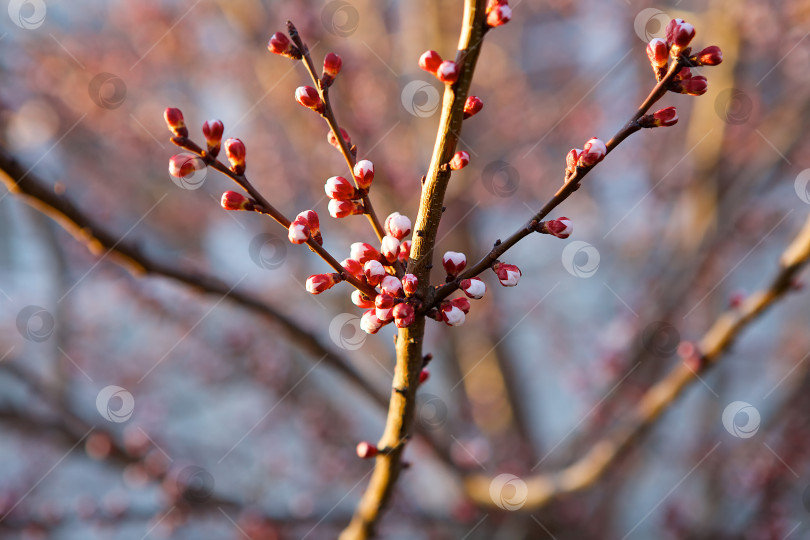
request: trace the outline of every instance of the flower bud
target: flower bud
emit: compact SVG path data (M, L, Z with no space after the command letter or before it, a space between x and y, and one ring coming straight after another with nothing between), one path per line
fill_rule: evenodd
M666 41L660 38L653 38L647 46L647 54L653 68L657 70L666 66L668 62L669 50Z
M288 231L288 238L291 243L296 244L301 244L309 240L311 233L308 223L304 218L298 217L290 224Z
M363 441L358 444L356 448L357 455L362 459L368 459L374 457L378 454L378 449L374 445L369 442ZM368 332L371 333L376 333L374 332Z
M652 116L652 122L655 127L666 127L675 125L678 120L678 115L677 110L674 106L670 106L655 112Z
M701 65L712 66L718 65L722 62L723 58L721 49L717 46L709 46L698 52L695 56L696 63Z
M333 218L341 218L353 215L362 215L365 211L362 200L339 200L331 199L328 204L328 211Z
M443 321L449 326L458 326L464 323L466 319L466 315L461 309L450 302L443 302L441 305L441 309L440 314L442 322Z
M381 280L380 287L383 292L393 297L401 297L403 294L403 286L400 280L395 276L387 275Z
M224 210L244 210L251 211L254 207L253 202L242 194L232 191L226 191L221 198L221 205Z
M476 277L462 280L459 286L468 298L477 299L481 299L484 295L486 291L486 285L482 280Z
M683 94L698 96L705 94L708 88L708 83L706 77L702 76L695 76L677 82L674 86L675 90Z
M454 277L460 273L466 266L467 261L466 257L463 253L448 251L443 255L442 263L446 271L448 276Z
M376 309L390 309L394 307L395 303L394 297L388 294L383 292L376 296L374 301Z
M453 158L449 161L449 166L451 170L459 170L463 168L469 164L470 160L469 152L463 151L459 151L454 154Z
M675 56L679 55L683 49L687 47L695 35L695 30L692 24L687 23L681 19L672 19L668 24L666 28L666 34L667 42L671 47L671 54Z
M330 199L339 200L351 200L359 198L359 195L354 185L344 177L340 176L333 176L327 180L324 188L326 194Z
M231 170L237 174L243 174L246 166L246 149L244 144L240 139L232 138L228 138L224 144L227 156L231 166Z
M340 71L342 66L342 58L335 53L329 52L324 59L322 80L326 86L330 86Z
M368 189L373 181L374 175L374 166L372 162L368 160L361 160L356 163L353 170L357 186L361 189Z
M380 253L388 263L394 263L398 258L400 242L396 237L387 235L382 238Z
M393 307L388 308L376 308L375 313L376 317L383 323L387 323L393 320L394 316L393 315Z
M339 273L328 273L326 274L321 274L311 275L306 282L306 290L312 294L319 294L329 289L341 281L341 277Z
M361 308L375 308L374 300L370 299L364 294L360 291L355 289L351 294L351 299L353 304Z
M430 376L430 372L426 369L422 369L419 376L419 383L420 385L424 383L428 380Z
M406 264L410 256L411 247L412 243L409 239L405 241L401 242L400 247L399 254L398 258L401 263Z
M422 54L419 60L419 67L424 70L430 73L435 74L442 62L441 56L435 51L429 50Z
M317 213L313 210L305 210L297 215L295 222L300 219L305 221L310 229L310 233L314 240L320 245L322 245L322 238L320 230L319 217Z
M383 279L386 275L385 267L377 260L370 260L364 263L364 274L368 283L373 287L375 287L380 284Z
M490 0L486 11L487 19L487 25L491 27L498 27L510 21L512 16L512 11L506 0Z
M392 311L392 314L395 321L395 325L399 328L404 328L409 326L415 321L415 310L410 304L403 302L395 305Z
M286 35L280 32L278 32L272 35L267 45L269 52L294 59L301 59L301 53L298 48L294 46Z
M327 139L328 143L339 150L340 150L340 145L337 138L331 130L327 133ZM349 134L342 128L340 128L340 132L342 137L345 141L350 148L351 146L351 140Z
M298 103L319 113L322 114L324 110L324 105L316 89L310 86L301 86L296 89L295 94L295 98Z
M350 257L361 264L365 264L368 260L375 260L379 261L380 255L378 251L374 247L367 243L356 242L350 246Z
M376 317L376 309L369 309L362 315L361 320L361 329L370 334L376 334L384 325L383 321Z
M497 262L491 267L496 274L501 284L506 287L516 286L522 274L519 268L515 265L499 262Z
M176 108L167 108L164 112L164 118L169 129L176 137L188 137L188 130L184 122L184 118L182 112Z
M573 231L573 226L571 220L566 217L561 217L557 219L545 222L545 231L552 235L562 239L568 238Z
M482 100L476 96L468 96L465 102L464 109L464 119L466 119L473 116L482 110L484 104Z
M224 130L224 126L222 122L218 120L210 120L205 122L202 127L202 132L206 140L207 144L208 153L215 157L219 152L222 138Z
M409 297L413 295L416 291L418 286L418 280L416 276L412 274L405 274L402 279L402 284L405 295Z
M464 297L456 298L449 301L452 305L460 309L465 315L469 313L471 305L468 299Z
M365 276L362 264L356 260L351 258L347 258L341 262L341 266L351 275L357 279L361 281L365 279Z
M401 240L411 232L411 222L409 218L397 212L394 212L387 217L384 223L384 229L387 234L394 237L399 240Z
M580 154L582 153L582 149L573 149L569 151L566 157L566 172L570 173L574 173L579 159Z
M447 84L452 84L456 82L460 74L460 70L458 66L455 62L447 60L442 62L436 70L435 74L439 80Z
M589 167L593 166L604 158L606 154L606 144L601 140L594 137L585 143L583 150L578 159L578 165L584 167Z
M170 157L169 170L171 175L180 178L188 176L194 173L195 171L204 169L206 166L205 162L200 158L196 156L188 154L180 154Z

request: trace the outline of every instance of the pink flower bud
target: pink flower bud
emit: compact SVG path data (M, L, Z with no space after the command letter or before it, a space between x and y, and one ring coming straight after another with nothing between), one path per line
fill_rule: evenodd
M328 204L328 211L333 218L341 218L353 215L362 215L365 211L362 200L339 200L331 199Z
M465 315L469 313L471 305L468 299L464 297L456 298L449 301L452 305L460 309Z
M469 152L464 151L460 151L455 153L449 164L450 169L455 170L459 170L465 167L469 164L470 160Z
M387 323L393 320L393 308L375 308L375 314L378 319L384 323Z
M269 51L275 54L295 59L301 59L301 54L297 47L294 46L286 35L280 32L276 32L270 39L267 46Z
M411 232L411 222L409 218L397 212L394 212L387 217L384 224L384 229L387 234L401 240Z
M381 280L380 287L383 292L393 297L401 297L403 294L403 287L401 281L395 276L387 275Z
M368 459L374 457L378 454L378 449L374 445L369 442L363 441L358 444L356 450L358 456L362 459ZM368 332L371 333L376 333L374 332Z
M713 66L720 64L722 62L723 58L721 49L717 46L710 46L705 48L696 54L696 60L700 65Z
M306 220L299 217L294 220L290 225L288 231L288 237L290 242L294 244L301 244L309 240L311 233L309 226Z
M327 135L328 143L339 150L340 150L340 145L337 139L332 131L330 130ZM340 132L342 137L346 142L349 147L351 147L351 140L349 134L342 128L340 128Z
M678 115L677 110L674 106L670 106L653 113L653 124L658 127L667 126L672 126L676 124L678 120Z
M229 138L224 143L226 154L231 165L231 170L237 174L243 174L245 169L246 157L246 149L244 144L241 140L234 138Z
M374 301L376 309L390 309L394 307L395 303L394 297L384 292L376 296Z
M399 257L399 261L404 264L406 264L410 256L411 247L412 243L409 239L405 241L401 242L400 246Z
M395 325L399 328L404 328L409 326L415 321L415 309L409 304L404 302L402 303L396 304L392 311L392 314L395 321Z
M341 69L342 65L342 60L340 56L334 53L330 52L326 56L324 60L323 69L324 75L327 75L333 79L338 75Z
M555 220L550 220L545 223L545 228L548 233L562 239L568 238L573 231L573 226L571 220L566 217L561 217Z
M176 137L188 137L188 130L184 122L184 118L182 112L176 108L167 108L164 112L164 118L169 129Z
M380 284L383 279L386 275L385 267L377 260L370 260L364 263L364 274L368 283L373 287L375 287Z
M416 292L418 285L418 280L416 276L412 274L405 274L402 279L402 283L404 292L406 296L410 297Z
M351 294L351 299L353 304L361 308L374 308L375 306L374 301L370 299L364 294L358 290L354 290Z
M205 162L200 158L196 156L188 154L178 154L180 155L175 155L170 158L169 171L171 175L180 178L188 176L194 173L195 171L204 169L206 166Z
M582 149L573 149L569 151L566 157L566 172L570 173L574 173L579 159L580 154L582 153Z
M329 289L341 281L341 276L337 273L328 273L326 274L321 274L311 275L306 282L306 290L312 294L319 294Z
M689 95L698 96L705 94L708 88L708 83L706 77L702 76L694 76L680 81L674 85L676 90L681 93Z
M484 104L482 100L476 96L468 96L465 102L464 109L464 119L466 119L473 116L482 110Z
M326 181L325 188L325 193L330 199L339 200L350 200L357 199L359 196L356 189L352 183L345 178L340 176L333 176Z
M394 263L398 258L399 249L400 245L400 241L394 236L387 235L382 238L380 253L388 263Z
M419 378L419 383L420 385L424 383L429 379L430 375L429 371L427 369L423 369L420 373Z
M466 266L467 261L466 257L463 253L448 251L443 255L442 263L448 275L454 277L460 273Z
M295 94L295 98L298 103L319 113L323 113L324 105L316 89L310 86L301 86L296 89Z
M367 243L356 242L350 246L350 257L361 264L365 264L368 260L375 260L379 261L380 255L378 251L374 247Z
M224 130L224 126L222 122L218 120L211 120L204 122L202 128L202 132L206 140L208 152L214 156L218 154L220 147Z
M506 0L490 0L486 11L487 17L487 24L491 27L498 27L510 21L512 16L512 11Z
M253 210L253 204L248 198L241 194L233 191L226 191L221 198L221 205L224 210Z
M368 160L361 160L356 163L354 167L354 174L357 185L360 189L368 189L372 183L374 176L374 166L372 162Z
M647 54L653 68L658 69L666 66L668 62L669 48L665 40L658 38L653 38L647 46Z
M667 43L671 45L671 54L676 57L681 51L687 47L695 35L695 30L692 24L687 23L681 19L672 19L668 24L666 28Z
M458 66L455 62L447 60L442 62L436 70L435 74L439 80L447 84L452 84L456 82L460 74L460 70Z
M362 264L356 260L351 258L347 258L341 262L341 266L350 274L357 279L361 281L365 279L365 276Z
M429 50L422 54L419 60L419 67L424 70L430 73L435 74L442 62L441 56L435 51Z
M441 313L440 311L441 319L449 326L458 326L464 323L466 319L466 315L461 309L450 302L443 302L441 305Z
M584 167L591 167L603 159L606 154L606 144L601 140L595 137L587 141L580 156L579 155L578 165Z
M515 265L500 262L496 262L492 267L498 277L501 284L506 287L516 286L522 274L519 268Z
M483 297L486 291L486 285L482 280L474 276L473 278L462 280L460 284L460 288L468 298L479 299Z
M384 326L384 322L379 319L376 315L376 309L370 309L365 312L361 318L361 327L366 333L371 334L375 334Z
M309 227L311 236L317 241L319 245L322 245L322 241L318 214L313 210L305 210L297 215L295 221L304 220Z

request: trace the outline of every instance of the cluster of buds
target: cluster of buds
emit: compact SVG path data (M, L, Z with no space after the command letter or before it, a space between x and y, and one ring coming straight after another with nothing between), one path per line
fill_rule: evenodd
M489 0L486 10L487 24L490 27L498 27L510 21L512 16L512 11L507 0Z
M561 217L557 219L538 223L534 229L543 234L549 234L562 239L568 238L573 233L573 225L570 219L566 217Z
M169 171L172 176L183 178L207 167L206 159L215 157L219 154L224 127L222 122L218 120L209 120L203 124L202 131L207 143L207 150L201 153L202 157L188 153L175 155L170 158ZM189 134L182 112L176 108L167 108L164 112L164 119L168 128L173 135L172 140L176 144L185 148L197 147L187 139ZM244 171L244 144L241 148L241 166L240 173ZM238 139L229 139L229 141L237 141L242 144Z
M291 243L296 244L303 244L312 238L318 245L322 245L323 241L321 233L318 214L312 210L307 210L298 214L294 220L290 224L288 228L288 238Z
M672 91L696 96L704 94L707 89L707 81L705 77L692 75L689 67L719 65L722 61L722 52L718 46L709 46L692 56L690 45L695 35L695 27L681 19L671 19L666 28L666 39L656 38L651 40L647 47L647 54L658 81L662 80L667 72L670 58L682 61L681 65L687 65L678 74L668 88Z
M302 59L302 53L290 40L286 35L280 32L276 32L270 39L268 43L268 50L273 53L293 59L298 60Z
M689 67L683 67L668 88L672 91L693 96L699 96L705 94L708 88L708 82L705 76L693 76Z
M607 150L605 143L600 139L594 137L587 141L582 149L574 149L570 150L566 157L566 174L573 174L577 167L589 168L595 165L605 157Z
M366 195L374 177L374 164L367 160L361 160L356 163L353 170L354 184L342 176L335 176L328 179L324 187L325 193L330 199L328 207L330 215L335 218L341 218L353 215L363 215L366 211L362 198Z
M419 67L435 76L441 81L446 84L454 84L458 79L460 70L457 64L451 60L444 61L437 51L429 50L422 54L419 60Z

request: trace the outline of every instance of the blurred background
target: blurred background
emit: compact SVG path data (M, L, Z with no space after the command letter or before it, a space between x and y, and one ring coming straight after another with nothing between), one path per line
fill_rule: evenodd
M465 495L461 481L466 472L525 476L569 465L621 418L644 390L680 361L675 351L680 341L697 340L730 303L767 284L783 251L810 211L810 78L810 1L513 1L514 20L486 37L471 91L485 102L483 112L465 122L460 145L473 159L450 183L437 251L463 251L473 262L540 208L561 185L566 153L595 135L607 141L627 121L655 83L644 46L674 16L694 23L696 50L715 43L725 52L722 66L697 70L709 78L709 92L700 98L668 94L659 105L679 108L679 124L635 134L585 179L583 187L555 213L572 218L576 232L566 241L538 235L522 242L503 259L523 269L518 288L501 289L491 272L482 276L490 288L458 329L429 322L426 350L434 355L430 379L420 388L417 425L434 443L417 436L405 453L410 464L378 529L381 539L680 538L810 538L810 342L807 292L791 295L744 334L726 358L688 391L592 489L531 512L476 508ZM372 198L382 218L395 210L415 219L422 175L427 171L438 121L441 84L416 65L427 48L454 57L463 2L194 0L162 1L11 0L0 21L0 143L32 176L63 195L111 232L165 265L212 276L281 312L352 366L382 397L388 394L394 359L391 327L366 338L345 286L316 297L303 290L307 275L329 270L319 258L286 242L286 232L262 216L222 211L217 200L232 184L213 170L191 185L173 182L166 169L173 148L161 114L167 106L179 107L196 142L204 120L217 118L247 145L248 177L288 217L310 207L320 213L326 247L342 260L353 242L374 240L365 218L330 219L322 183L347 171L341 155L326 143L326 123L293 101L295 87L310 83L302 65L268 53L265 42L291 18L310 47L317 65L330 50L343 56L343 69L331 93L338 120L377 172ZM223 295L207 295L164 277L135 277L102 252L95 256L57 224L0 187L0 538L255 538L334 538L348 521L374 464L355 457L356 442L378 440L386 410L288 329ZM732 425L721 421L724 410L738 400L751 409Z

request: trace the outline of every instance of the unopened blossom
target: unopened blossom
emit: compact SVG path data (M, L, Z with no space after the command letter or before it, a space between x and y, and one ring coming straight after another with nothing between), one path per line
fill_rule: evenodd
M364 441L357 444L356 451L357 455L362 459L368 459L373 457L378 454L378 449L371 442Z
M167 108L164 112L164 119L170 131L177 137L188 137L188 130L185 124L183 115L179 108Z
M351 200L359 198L359 195L354 185L347 179L341 176L332 176L326 182L324 188L325 193L330 199L337 200Z
M415 321L415 309L408 303L402 302L394 306L392 313L395 323L398 328L404 328L409 326Z
M218 155L221 145L222 138L224 130L224 126L222 122L218 120L210 120L203 123L202 130L204 137L206 140L208 153L215 157Z
M374 166L372 162L368 160L360 160L355 165L353 170L357 186L361 189L367 189L371 186L374 176Z
M522 274L519 268L515 265L500 262L496 262L492 267L502 285L508 287L516 286L517 285Z
M442 62L437 69L435 73L436 77L441 81L447 84L452 84L456 82L460 73L460 69L455 62L448 60Z
M374 247L367 243L357 242L350 245L350 257L362 264L364 264L370 260L375 260L379 261L380 254Z
M600 139L594 137L587 141L583 148L583 150L578 159L578 165L584 167L590 167L602 160L605 156L607 151L605 143Z
M402 215L398 212L394 212L387 217L384 223L384 229L387 234L401 240L411 232L411 220L406 216Z
M458 326L464 323L466 319L465 313L458 307L449 302L442 303L440 314L442 320L449 326Z
M317 274L309 277L306 282L306 290L312 294L319 294L329 289L341 281L341 276L337 273L328 273L326 274Z
M462 169L468 165L470 161L470 157L468 152L464 151L459 151L454 154L449 163L450 170L458 170Z
M330 214L333 218L342 218L353 215L361 215L365 213L365 207L362 200L341 200L331 199L329 202L327 207Z
M291 243L296 244L301 244L309 240L311 233L308 223L304 218L296 218L290 225L288 231L288 238Z
M361 308L374 308L375 306L374 301L368 297L360 291L355 289L351 294L351 299L353 304Z
M252 201L240 193L232 191L225 191L221 198L221 205L224 210L253 210L253 205Z
M573 225L570 219L566 217L561 217L555 220L550 220L545 223L545 230L550 234L559 238L564 239L568 238L573 231Z
M383 279L386 275L385 267L377 260L368 260L364 265L364 272L366 279L371 286L375 287L380 284Z
M464 109L464 119L470 118L476 114L481 111L484 105L482 100L476 96L468 96L465 102Z
M381 291L393 297L398 297L403 295L403 287L402 283L398 277L391 275L386 275L380 283L380 287Z
M341 265L348 273L354 277L359 280L365 279L363 264L352 258L347 258L342 261Z
M243 174L246 166L246 149L244 144L240 139L230 138L225 141L224 145L227 157L231 166L231 170L237 174Z
M412 296L416 292L418 285L418 280L416 276L412 274L405 274L402 279L402 283L404 292L406 296Z
M681 19L671 19L666 28L666 34L667 42L671 47L670 51L673 56L677 56L688 46L695 35L695 27Z
M449 251L444 254L442 259L442 263L447 274L448 275L454 277L464 270L467 263L466 256L462 253Z
M424 70L430 73L435 74L442 62L443 61L441 57L437 52L432 50L429 50L422 54L419 60L419 67Z
M467 297L474 299L479 299L483 297L486 291L486 285L482 280L476 277L465 279L460 282L460 287Z
M189 154L179 154L171 157L169 165L169 173L173 176L180 178L183 178L192 174L198 170L203 170L206 166L205 162L199 157Z
M377 318L375 309L370 309L365 311L361 318L361 329L369 334L375 334L384 326L384 322Z
M388 263L394 263L398 258L400 245L400 241L394 236L387 235L382 238L380 253Z

